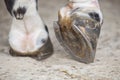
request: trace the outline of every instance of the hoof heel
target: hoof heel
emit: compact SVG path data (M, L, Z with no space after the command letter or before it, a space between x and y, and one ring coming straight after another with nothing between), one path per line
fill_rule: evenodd
M25 54L18 52L17 52L10 47L10 48L9 52L11 56L13 56L18 57L16 56L25 57L30 57L35 59L39 61L47 58L51 56L53 53L54 52L52 43L51 42L50 38L48 38L48 39L44 46L42 47L37 51L33 53L28 54L30 53L26 54Z

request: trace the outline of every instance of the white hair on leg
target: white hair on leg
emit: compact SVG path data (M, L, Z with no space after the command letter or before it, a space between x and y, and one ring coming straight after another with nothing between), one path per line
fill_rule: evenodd
M74 13L75 15L75 13L79 15L89 16L92 17L88 14L91 13L93 12L93 16L95 12L98 16L100 20L99 20L102 25L103 21L103 16L101 10L99 6L98 0L69 0L69 3L67 5L60 9L59 14L61 18L70 17L71 13ZM84 12L89 13L84 15L84 13L82 15L81 9L83 12Z
M37 9L36 5L37 6L36 0L15 0L15 2L12 10L13 20L12 25L9 36L9 42L12 49L18 52L19 52L24 55L31 54L31 53L34 54L34 52L40 49L46 42L49 36L48 33L45 28L45 25L38 13Z

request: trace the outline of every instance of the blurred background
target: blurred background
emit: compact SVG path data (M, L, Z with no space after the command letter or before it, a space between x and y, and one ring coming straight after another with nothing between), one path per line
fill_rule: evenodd
M90 64L84 64L76 61L71 58L60 45L55 36L55 34L53 28L53 21L57 21L57 13L59 9L67 3L67 0L39 0L39 12L44 21L48 26L50 34L50 36L54 45L55 52L54 53L51 57L45 60L41 61L37 61L31 58L27 57L13 57L8 53L9 49L8 38L8 34L11 26L12 18L5 7L4 0L1 0L0 3L0 80L94 80L120 80L120 0L99 0L101 8L103 12L104 18L104 23L102 27L100 36L97 49L96 55L95 62Z

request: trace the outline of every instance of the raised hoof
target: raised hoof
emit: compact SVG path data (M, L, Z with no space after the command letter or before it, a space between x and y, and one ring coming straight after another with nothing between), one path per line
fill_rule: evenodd
M97 43L99 36L103 19L101 11L99 7L99 4L97 0L83 0L85 1L77 0L70 0L70 2L60 9L58 13L58 21L54 23L54 28L56 36L58 40L65 49L75 60L85 63L92 63L94 60L96 51Z
M54 23L54 27L55 33L57 38L60 43L64 48L75 60L85 63L90 63L94 61L96 49L97 41L97 39L99 35L98 36L96 32L95 34L93 30L93 33L88 31L88 33L84 33L82 29L81 31L79 28L79 26L73 25L71 28L71 30L68 30L68 31L63 28L61 28L57 22ZM96 36L97 36L96 39L92 39ZM92 35L85 35L89 33ZM66 31L63 31L64 30Z

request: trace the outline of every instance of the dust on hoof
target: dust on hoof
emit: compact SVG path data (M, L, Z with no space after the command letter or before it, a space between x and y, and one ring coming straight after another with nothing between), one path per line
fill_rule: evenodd
M40 54L39 54L35 56L30 56L33 58L37 60L38 61L43 60L53 55L51 54L53 53L42 53Z

